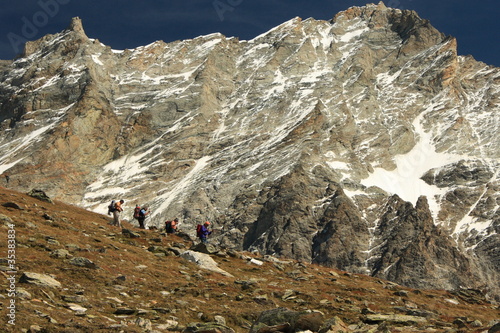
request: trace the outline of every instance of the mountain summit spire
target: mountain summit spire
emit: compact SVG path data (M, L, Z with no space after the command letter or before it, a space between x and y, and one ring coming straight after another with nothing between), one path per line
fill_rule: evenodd
M87 37L83 28L82 20L78 17L73 17L70 24L67 29L73 31L86 37Z

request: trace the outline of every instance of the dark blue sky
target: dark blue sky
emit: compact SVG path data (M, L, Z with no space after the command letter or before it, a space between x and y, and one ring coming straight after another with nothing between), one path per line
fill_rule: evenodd
M252 38L294 17L322 19L329 20L337 13L354 5L361 6L371 1L319 0L182 0L145 0L141 1L117 0L17 0L2 2L2 9L0 13L0 59L11 59L22 50L22 41L38 39L46 34L59 32L67 27L72 17L78 16L82 19L84 28L89 37L96 38L115 49L133 48L159 40L170 41L191 38L216 32L220 32L227 36L236 36L243 40ZM423 18L430 20L431 24L443 33L456 37L458 41L458 53L463 55L471 54L475 59L500 67L500 6L498 0L387 0L383 2L389 7L414 10Z

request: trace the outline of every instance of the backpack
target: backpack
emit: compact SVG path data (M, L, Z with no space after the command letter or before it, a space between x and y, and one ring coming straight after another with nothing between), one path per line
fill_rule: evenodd
M173 221L166 221L165 224L165 229L167 233L173 233L172 222Z
M142 216L144 215L142 214L141 213L141 208L142 207L136 206L134 210L134 212L133 216L136 220L137 219Z
M113 199L108 207L108 215L109 215L113 212L115 211L115 205L116 201L114 200Z
M201 237L202 235L202 225L200 224L198 224L196 228L196 231L197 237Z

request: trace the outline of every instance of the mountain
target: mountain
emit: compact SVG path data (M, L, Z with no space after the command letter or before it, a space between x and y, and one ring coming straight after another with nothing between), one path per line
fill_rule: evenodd
M24 194L0 187L0 228L15 241L14 259L0 258L0 270L4 277L0 286L8 292L2 294L0 313L5 320L1 332L135 332L252 332L296 332L300 331L348 333L389 332L498 332L500 308L479 291L461 288L453 291L412 289L385 280L293 260L285 260L266 255L200 246L183 233L168 235L157 230L139 230L125 222L123 231L110 225L111 218L57 201L47 202L48 198L39 192ZM2 240L0 249L5 255L12 244Z
M22 192L36 187L56 199L103 213L111 199L125 199L125 219L130 217L135 204L148 204L152 212L148 224L162 227L164 220L179 216L183 230L192 230L199 221L211 220L218 232L214 241L224 247L286 257L386 279L411 287L453 289L460 286L479 289L500 299L499 174L499 69L456 53L457 40L441 33L414 11L393 9L382 4L348 8L329 21L295 18L247 42L217 34L168 43L160 41L131 50L114 50L86 36L80 19L74 18L67 30L27 43L22 57L0 63L0 146L5 153L0 157L0 172L10 175L8 186Z

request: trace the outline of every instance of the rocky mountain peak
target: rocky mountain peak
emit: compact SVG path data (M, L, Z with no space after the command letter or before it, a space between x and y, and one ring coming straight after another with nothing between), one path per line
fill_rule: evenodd
M450 288L457 285L486 286L497 296L500 291L493 282L500 277L494 249L498 241L498 161L499 69L457 55L455 38L445 36L412 11L388 8L380 4L349 8L330 21L295 18L251 40L243 41L217 34L169 43L157 42L130 50L116 50L86 37L79 19L75 18L67 30L27 44L28 54L2 66L0 76L0 143L6 154L0 156L0 171L10 174L9 187L27 191L35 183L52 196L102 213L111 199L126 199L124 218L130 220L134 204L148 204L152 211L147 225L161 227L166 219L179 217L187 230L201 221L211 220L220 228L214 241L229 248L285 256L385 278L410 285Z
M86 35L84 31L83 26L82 20L78 17L73 17L67 29L74 32L86 37Z
M35 41L28 41L25 45L24 51L22 56L26 58L33 55L34 53L39 52L49 54L55 51L59 54L67 55L71 51L67 49L71 47L74 51L80 45L89 41L89 38L86 36L81 19L78 17L74 17L67 29L58 34L52 35L47 35Z
M444 41L445 36L432 26L429 21L421 18L415 11L409 10L403 10L386 7L382 1L377 5L371 4L361 7L351 7L345 11L338 13L332 21L338 23L344 20L351 21L357 19L364 21L372 29L382 31L388 27L399 35L402 40L403 45L400 50L400 54L411 55L421 51Z

